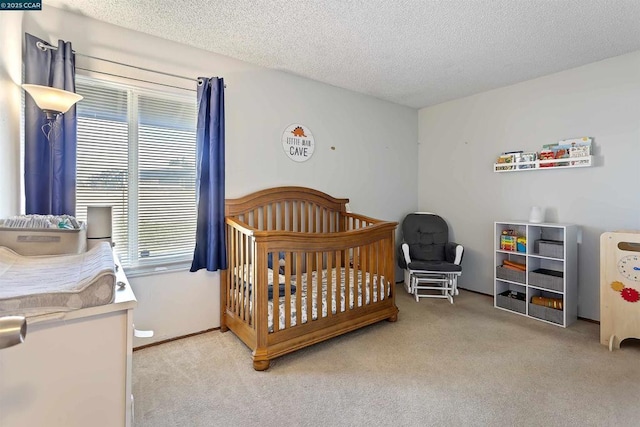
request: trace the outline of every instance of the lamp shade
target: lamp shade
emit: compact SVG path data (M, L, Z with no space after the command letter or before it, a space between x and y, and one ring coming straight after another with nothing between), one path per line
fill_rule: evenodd
M81 100L83 97L75 93L64 90L51 87L31 84L23 84L22 86L26 92L30 94L34 101L40 109L46 112L65 113L77 102Z

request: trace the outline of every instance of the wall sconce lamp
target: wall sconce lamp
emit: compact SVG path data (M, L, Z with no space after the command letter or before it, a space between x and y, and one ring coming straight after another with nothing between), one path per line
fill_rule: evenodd
M67 112L72 106L83 98L82 96L72 92L52 87L32 84L23 84L22 86L25 91L30 94L36 104L46 115L47 122L41 128L49 144L50 169L49 172L49 189L50 193L49 202L49 214L53 214L53 170L54 148L55 141L50 136L56 122L57 117Z

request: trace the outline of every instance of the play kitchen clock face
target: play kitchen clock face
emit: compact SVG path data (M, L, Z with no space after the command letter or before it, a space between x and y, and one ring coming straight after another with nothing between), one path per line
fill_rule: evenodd
M640 282L640 255L628 255L621 258L618 262L618 271L626 278L631 280Z

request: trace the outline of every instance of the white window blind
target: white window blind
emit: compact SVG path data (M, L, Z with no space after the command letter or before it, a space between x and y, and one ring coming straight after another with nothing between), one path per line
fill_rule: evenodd
M176 95L113 84L77 75L75 91L85 97L77 106L78 128L77 179L77 216L83 221L86 217L86 206L96 204L108 204L113 206L113 237L118 255L125 266L132 267L187 261L192 259L195 242L196 218L195 185L196 111L195 94L187 98Z

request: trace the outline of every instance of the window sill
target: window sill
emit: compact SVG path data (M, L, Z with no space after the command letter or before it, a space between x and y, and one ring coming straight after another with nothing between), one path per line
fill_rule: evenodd
M154 275L170 273L184 272L188 272L191 266L191 262L184 261L186 262L161 264L157 264L145 266L127 267L124 268L126 274L128 278Z

